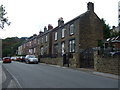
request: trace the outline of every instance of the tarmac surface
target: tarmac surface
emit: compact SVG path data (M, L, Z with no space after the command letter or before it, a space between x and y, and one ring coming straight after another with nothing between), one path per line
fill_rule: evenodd
M13 77L11 73L7 71L3 66L2 68L2 62L0 62L0 89L5 88L20 88L18 84L16 79ZM115 79L119 80L118 79L120 80L120 77L119 79L118 75L111 74L99 72L97 72L92 69L89 69L80 68L76 69L78 70L90 73L92 74L101 76L109 78ZM62 66L54 65L46 64L48 65L56 67L60 67ZM64 68L69 68L67 67L61 67Z

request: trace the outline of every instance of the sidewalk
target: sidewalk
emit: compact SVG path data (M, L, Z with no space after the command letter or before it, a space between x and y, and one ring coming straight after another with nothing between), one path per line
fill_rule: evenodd
M2 63L0 61L0 90L2 89Z
M113 74L108 73L98 72L93 69L90 69L86 68L88 69L84 68L77 68L77 70L83 71L94 74L95 75L103 76L108 78L117 79L118 80L119 79L120 81L120 76Z
M88 69L90 68L75 68L63 66L56 65L48 64L46 65L49 65L57 67L68 68L78 70L85 72L90 73L94 75L97 75L109 78L115 79L119 80L118 79L120 80L120 76L113 74L106 73L100 72L95 71L93 68ZM44 64L46 63L42 63L40 64Z

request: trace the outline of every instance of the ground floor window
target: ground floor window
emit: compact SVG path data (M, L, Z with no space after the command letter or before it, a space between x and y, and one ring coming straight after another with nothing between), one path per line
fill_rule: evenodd
M61 43L61 47L62 51L61 49L62 57L65 51L65 47L63 46L65 46L65 42L63 42Z
M69 43L69 52L75 52L75 40L73 39L74 40L70 40Z
M54 44L54 54L58 54L58 44Z
M40 52L40 53L42 56L44 52L43 51L43 47L41 47Z

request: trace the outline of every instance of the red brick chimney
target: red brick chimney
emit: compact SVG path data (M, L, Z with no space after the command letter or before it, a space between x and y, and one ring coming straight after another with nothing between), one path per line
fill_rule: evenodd
M50 24L48 24L48 30L54 29L52 28L54 27Z

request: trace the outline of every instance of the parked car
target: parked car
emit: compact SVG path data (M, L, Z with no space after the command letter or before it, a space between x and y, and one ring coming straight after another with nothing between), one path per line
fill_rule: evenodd
M21 56L20 59L21 62L24 62L25 60L25 56Z
M3 59L3 63L11 63L11 61L12 61L10 57L4 57Z
M16 59L16 61L21 61L21 60L20 56L17 56Z
M120 56L120 51L115 51L117 52L110 52L110 55L113 56Z
M15 61L16 57L11 57L11 60L14 61Z
M35 57L35 55L26 55L25 60L26 63L34 63L38 64L38 58Z

